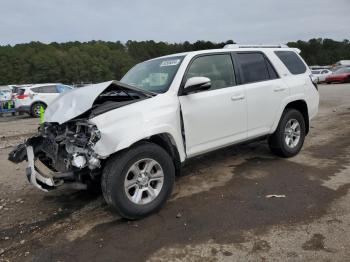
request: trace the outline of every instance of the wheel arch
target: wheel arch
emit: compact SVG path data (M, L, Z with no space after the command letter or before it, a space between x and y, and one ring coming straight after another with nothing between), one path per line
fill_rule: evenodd
M181 171L181 158L174 139L169 133L159 133L161 134L156 134L151 136L147 138L142 139L136 142L129 146L131 147L143 142L146 141L153 143L161 147L169 154L172 159L174 163L175 171L176 176L180 175Z
M301 100L296 100L288 103L285 107L284 111L287 109L295 109L299 111L303 116L305 123L305 128L306 136L309 132L309 116L307 102L306 104L305 100L299 99Z

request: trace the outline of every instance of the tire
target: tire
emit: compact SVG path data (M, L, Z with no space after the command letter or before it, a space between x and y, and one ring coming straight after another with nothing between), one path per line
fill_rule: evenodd
M46 104L39 102L35 102L37 103L34 103L31 107L30 113L32 117L39 118L40 116L40 107L43 107L45 111L46 107Z
M268 140L269 146L271 151L278 156L287 158L288 157L292 157L298 154L302 147L305 139L305 121L303 116L300 111L294 109L290 109L286 108L281 118L278 126L275 132L270 136ZM295 130L292 128L295 127Z
M171 194L175 178L175 170L173 161L167 152L162 148L155 144L147 142L143 142L111 157L107 162L104 168L101 181L103 196L107 203L123 217L129 219L139 219L156 212L160 210ZM144 173L144 181L141 173L147 169L146 163L150 171ZM154 178L163 173L163 178ZM126 189L126 184L130 184L129 189ZM148 180L150 176L152 180Z

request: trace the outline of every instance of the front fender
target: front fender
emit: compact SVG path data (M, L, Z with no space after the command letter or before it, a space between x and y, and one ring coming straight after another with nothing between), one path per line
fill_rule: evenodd
M172 140L175 144L179 153L181 161L185 161L185 152L181 133L180 112L179 104L177 99L166 98L159 95L159 97L149 99L133 104L107 112L90 120L91 123L97 126L101 134L101 139L94 145L94 150L100 157L107 157L114 153L129 147L136 142L150 137L157 134L166 133L171 136Z

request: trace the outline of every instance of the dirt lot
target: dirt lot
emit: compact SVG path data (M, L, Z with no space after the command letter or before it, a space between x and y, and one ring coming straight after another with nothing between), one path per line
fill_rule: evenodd
M303 150L298 156L290 159L280 159L270 153L265 142L261 142L227 148L192 160L186 164L182 176L178 178L172 198L159 213L139 221L127 222L111 212L100 197L83 192L63 190L48 193L40 192L29 185L24 176L25 163L17 166L7 161L7 155L13 146L35 131L39 121L23 117L5 118L0 120L0 261L210 261L350 261L350 84L320 86L321 102L320 113L313 122ZM283 194L285 198L265 198L269 194Z

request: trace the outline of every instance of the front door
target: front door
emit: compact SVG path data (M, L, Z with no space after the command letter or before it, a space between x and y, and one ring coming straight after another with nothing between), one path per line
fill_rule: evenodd
M236 85L236 80L233 67L232 59L229 52L224 54L204 55L197 57L191 62L186 74L185 79L198 76L207 77L211 80L211 88L205 91L184 95L179 97L184 125L186 145L186 152L188 157L194 156L242 140L246 138L247 125L246 104L246 99L244 87Z

